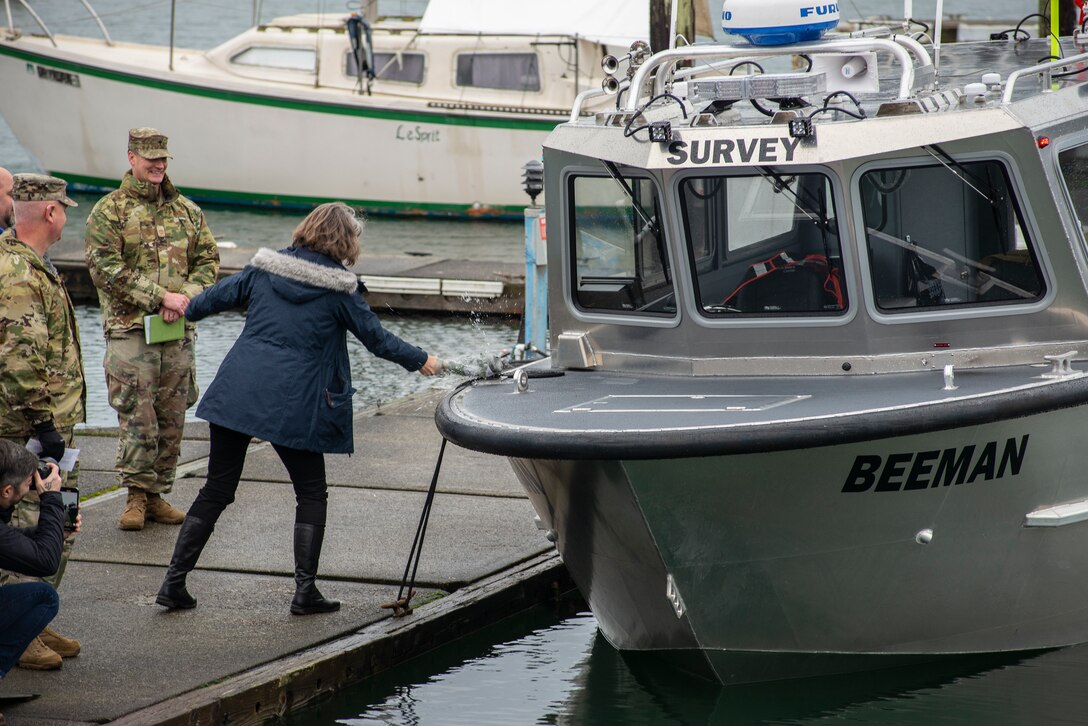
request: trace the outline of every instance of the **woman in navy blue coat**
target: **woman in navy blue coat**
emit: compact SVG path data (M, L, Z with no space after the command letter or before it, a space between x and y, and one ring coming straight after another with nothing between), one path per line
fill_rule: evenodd
M170 609L195 607L197 601L186 590L185 577L193 568L221 513L234 499L250 440L255 437L271 442L288 471L296 494L294 541L296 591L290 607L293 614L336 611L340 602L323 598L315 584L326 519L327 493L323 453L352 453L352 388L345 336L350 332L376 355L428 376L441 371L441 361L385 330L362 296L363 285L340 261L352 264L358 258L362 226L350 208L340 202L318 206L294 231L292 247L276 252L262 248L242 272L223 280L190 301L184 315L190 320L249 305L244 331L228 353L196 412L211 424L208 476L181 528L166 577L155 601Z

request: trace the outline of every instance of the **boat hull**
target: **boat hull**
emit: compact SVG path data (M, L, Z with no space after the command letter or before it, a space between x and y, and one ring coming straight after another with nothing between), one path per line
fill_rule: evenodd
M374 213L480 217L521 215L527 199L521 188L521 164L540 157L542 141L555 122L507 113L486 114L428 109L426 103L383 103L364 96L301 88L291 91L261 91L241 81L212 83L207 80L90 62L0 42L0 83L9 99L34 99L33 103L7 103L2 113L19 140L47 170L86 190L113 189L125 170L126 134L130 126L154 126L170 136L171 175L188 195L203 202L302 208L337 199Z
M739 683L868 670L954 655L1038 650L1088 641L1088 581L1079 575L1088 569L1088 522L1043 527L1026 515L1054 505L1088 499L1088 483L1082 475L1088 465L1077 432L1084 406L930 433L795 450L671 459L581 460L511 459L540 518L556 533L558 549L611 644L624 651L651 651L720 683ZM942 468L946 453L959 469Z

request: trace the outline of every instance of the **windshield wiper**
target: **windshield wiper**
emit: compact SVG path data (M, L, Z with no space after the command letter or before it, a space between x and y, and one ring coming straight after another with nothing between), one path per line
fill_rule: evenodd
M826 216L825 207L820 200L812 198L803 201L801 196L791 188L790 184L797 180L796 176L786 179L779 173L768 167L757 165L756 169L766 181L772 185L777 193L787 192L796 206L806 217L820 228L826 231L830 225ZM818 206L821 210L818 218L813 216L809 209L815 210ZM805 197L811 197L811 192L805 192ZM809 208L806 210L806 201Z
M621 187L632 203L635 210L642 219L645 225L656 235L658 234L658 228L655 220L648 215L639 202L625 179L619 172L615 164L609 161L603 161L604 164L610 175Z
M967 177L979 184L984 184L981 180L966 169L964 165L954 159L938 145L932 144L922 147L941 164L964 183L988 202L992 206L996 206L995 200L969 181Z
M633 191L614 163L606 160L602 161L611 177L619 184L631 202L635 211L643 221L644 225L643 231L648 231L652 233L655 240L658 253L661 262L663 274L667 282L671 283L671 273L663 239L655 217L651 217L642 206L636 197Z

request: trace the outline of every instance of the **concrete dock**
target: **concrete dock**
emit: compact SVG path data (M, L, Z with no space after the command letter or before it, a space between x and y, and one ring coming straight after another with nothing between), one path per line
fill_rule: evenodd
M533 512L506 460L447 446L418 573L414 614L395 619L380 605L396 597L441 442L432 414L444 391L434 390L358 414L355 424L355 455L325 457L330 488L328 523L318 583L324 595L343 602L339 612L301 617L288 613L293 590L292 530L294 495L285 471L270 444L255 442L251 448L236 501L224 514L187 585L199 602L194 610L169 612L154 603L179 527L151 523L141 532L121 532L116 525L124 501L113 471L116 433L108 429L79 431L83 525L60 589L61 607L53 628L82 642L82 653L51 673L13 669L0 684L0 709L9 724L259 724L292 711L409 658L569 589L569 579L553 548L533 524ZM187 424L178 481L167 499L186 510L204 481L208 448L206 423ZM1 700L6 696L33 693L40 697L22 702Z

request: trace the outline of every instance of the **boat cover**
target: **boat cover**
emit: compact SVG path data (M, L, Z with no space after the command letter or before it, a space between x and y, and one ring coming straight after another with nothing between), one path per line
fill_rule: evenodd
M619 0L552 0L533 2L502 0L430 0L420 24L420 32L484 34L576 35L602 44L627 47L635 40L648 40L649 3L645 1Z

